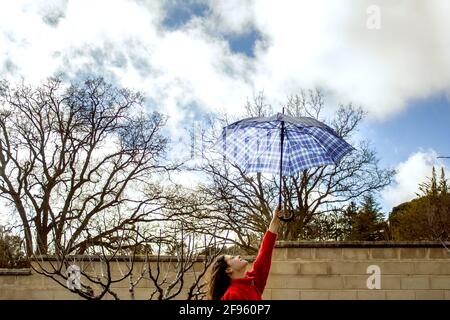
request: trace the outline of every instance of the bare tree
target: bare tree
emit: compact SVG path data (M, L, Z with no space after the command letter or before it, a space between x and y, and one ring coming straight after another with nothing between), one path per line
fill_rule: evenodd
M160 113L146 111L142 94L126 89L115 87L101 79L90 79L84 82L67 85L60 78L52 78L36 88L21 84L12 87L7 81L0 82L0 197L7 200L11 208L13 221L16 216L25 240L26 255L33 260L32 268L66 286L68 268L72 257L79 255L95 256L102 261L105 273L100 280L97 276L79 270L88 282L100 289L94 292L88 287L71 290L86 298L101 298L107 293L113 294L110 288L111 284L120 281L109 274L110 264L118 253L123 252L134 255L135 250L150 240L140 235L139 226L166 220L168 215L161 215L165 202L157 181L167 173L177 169L180 165L168 164L165 158L167 139L160 134L166 120Z
M144 267L141 271L136 274L138 280L132 281L133 273L130 274L130 290L131 298L134 299L134 294L135 288L141 280L148 280L152 283L154 287L150 293L149 299L164 300L169 300L178 297L184 292L186 300L200 300L204 298L206 294L206 277L209 267L217 256L223 252L228 234L224 236L224 240L219 240L215 237L209 237L205 234L197 234L191 231L187 231L184 226L185 222L180 221L174 225L180 227L176 228L167 227L160 231L158 238L155 243L156 245L155 255L151 256L147 252Z
M394 171L379 168L375 152L367 141L352 141L353 136L365 115L362 109L350 105L340 105L332 121L327 121L340 136L351 142L357 150L347 155L337 166L324 166L302 171L290 177L284 177L283 190L285 210L293 214L293 220L281 227L280 240L317 239L312 223L315 216L331 213L337 208L341 208L353 200L360 198L364 195L381 189L391 182ZM256 239L265 231L270 221L271 213L277 202L279 186L278 177L259 174L247 174L239 167L211 152L204 157L202 165L196 168L208 177L211 183L200 186L198 192L204 194L209 203L205 208L209 213L209 217L221 220L221 229L232 231L238 235L234 243L247 252L256 252L258 243ZM290 97L285 106L286 113L295 116L308 116L324 121L321 117L324 106L324 97L320 90L304 92ZM255 106L247 105L247 116L266 116L269 111L262 97L255 99ZM228 123L220 122L212 126L210 142L216 141L220 129Z
M128 256L118 256L122 248L122 242L114 249L108 249L103 245L89 247L89 252L82 255L65 255L60 253L53 255L33 255L31 266L36 273L46 277L50 278L63 287L76 294L86 299L93 300L97 300L101 299L107 294L111 295L114 299L119 300L119 296L112 287L115 284L124 281L132 275L135 262L136 245ZM118 239L129 239L130 233L122 232L118 231L114 236ZM125 268L125 272L123 272L119 275L113 271L114 264L121 270L120 263Z
M141 221L146 221L151 213L158 210L157 199L150 199L132 188L137 184L149 185L154 175L173 169L160 163L168 140L159 133L165 122L163 115L156 113L150 114L145 111L141 94L125 89L116 88L101 79L96 79L66 86L60 79L50 79L40 87L32 88L22 84L12 88L7 82L2 82L0 88L0 196L8 201L20 217L28 256L33 253L46 254L51 243L54 251L83 253L89 245L97 245L108 240L109 234ZM90 225L103 216L113 216L120 210L120 219L111 218L109 227L96 234L90 233Z

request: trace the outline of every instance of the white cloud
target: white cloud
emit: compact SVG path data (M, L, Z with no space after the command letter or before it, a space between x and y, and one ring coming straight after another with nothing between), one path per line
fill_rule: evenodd
M448 168L445 167L445 163L439 159L437 159L438 154L433 150L426 151L420 151L413 154L405 161L396 166L397 173L394 180L394 184L386 188L381 194L383 200L386 207L390 210L394 207L404 202L409 201L417 197L416 193L418 193L420 183L427 182L429 177L431 176L432 168L434 165L439 180L441 167L443 167L447 175L446 176L448 179Z
M167 31L160 25L165 15L163 11L163 3L155 2L140 3L133 1L117 0L105 2L98 1L55 1L50 4L46 1L26 1L0 4L0 76L13 80L23 76L28 83L36 83L57 72L63 72L73 77L80 73L90 73L112 77L122 85L140 90L155 102L158 110L169 115L168 128L172 137L176 140L186 133L179 130L190 112L189 108L195 105L205 110L225 109L232 113L240 109L251 92L247 83L249 68L247 59L241 55L233 55L224 39L210 36L201 19L194 19L181 30ZM59 16L52 20L53 24L48 23L46 16Z
M294 93L300 88L322 87L330 96L329 101L352 101L367 108L372 116L383 118L400 111L408 100L450 88L450 48L446 33L450 28L450 23L445 15L450 5L447 1L427 1L415 0L399 2L385 1L271 1L267 0L243 1L217 0L205 3L212 9L205 17L195 17L179 29L167 30L162 23L171 2L111 0L106 3L100 0L70 1L59 0L49 1L24 0L11 2L5 1L0 2L0 77L15 78L22 76L29 82L36 82L60 70L72 76L91 72L112 77L122 85L139 89L155 102L159 110L169 115L168 128L174 140L181 138L186 132L178 130L192 114L192 105L203 111L225 110L236 115L242 112L246 99L262 89L276 111L289 93ZM262 35L255 45L255 58L232 52L223 35L244 33L255 29ZM368 17L366 10L371 5L378 5L381 13L381 30L369 30L366 25Z
M241 33L254 25L255 16L254 1L248 0L214 0L209 3L212 9L213 16L211 20L216 22L209 27L220 29L225 32L236 33Z
M246 99L262 88L276 108L290 94L301 88L323 87L337 100L355 102L366 107L372 116L383 118L400 111L408 100L429 95L437 91L450 89L450 48L446 34L450 24L444 13L450 9L450 2L413 0L408 2L376 1L263 1L240 1L218 0L206 2L211 8L211 14L193 19L180 29L169 31L162 26L167 2L112 0L106 6L104 1L22 1L0 3L0 70L2 77L23 76L30 82L38 81L57 71L63 70L71 74L90 71L113 76L124 85L137 87L154 99L172 118L173 133L186 112L184 108L194 103L204 110L226 109L233 113L241 112ZM221 33L230 34L247 32L252 29L259 31L263 37L256 45L254 59L231 52ZM380 30L367 29L367 9L371 4L380 7Z
M351 101L364 106L372 116L382 119L401 111L410 99L425 97L437 91L448 91L450 87L450 49L447 32L450 28L450 22L446 16L450 8L450 2L441 0L429 1L414 0L408 1L371 0L359 1L277 1L263 0L255 1L251 4L220 0L212 7L222 18L226 13L252 11L244 16L235 15L218 23L228 23L229 30L244 29L253 26L263 34L263 40L256 51L256 70L252 82L253 86L260 89L264 88L269 96L278 101L301 87L321 86L329 90L342 102ZM380 9L380 29L369 29L366 24L372 13L366 10L374 4Z

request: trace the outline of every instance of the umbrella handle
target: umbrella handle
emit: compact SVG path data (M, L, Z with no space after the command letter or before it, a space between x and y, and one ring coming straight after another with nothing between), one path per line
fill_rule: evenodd
M289 216L288 217L282 216L284 217L279 217L280 220L284 222L289 222L293 220L294 218L294 213L295 212L291 211Z
M285 217L279 217L280 220L284 222L289 222L293 220L294 218L294 213L295 212L291 211L289 216L287 217L283 216ZM282 200L282 193L280 188L279 199L278 206L281 206Z
M286 217L279 217L280 220L284 222L289 222L293 220L294 216L294 215L292 212L290 216L285 218Z

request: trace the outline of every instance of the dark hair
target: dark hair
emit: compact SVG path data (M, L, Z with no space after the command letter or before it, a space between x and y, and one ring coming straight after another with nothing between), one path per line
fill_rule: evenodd
M225 293L229 286L230 286L231 280L229 276L226 272L226 269L229 267L227 262L225 259L225 255L221 255L216 258L212 265L209 277L209 282L207 296L207 300L220 300Z

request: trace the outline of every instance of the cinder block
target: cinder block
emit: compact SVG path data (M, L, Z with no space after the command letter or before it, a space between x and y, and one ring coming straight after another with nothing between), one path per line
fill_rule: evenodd
M172 266L176 263L176 259L174 258L170 263L168 262L160 262L159 265L160 273L163 274L168 273L166 272L173 273L174 271L174 267ZM147 270L150 268L153 274L156 274L157 272L158 267L158 263L154 262L149 262L148 265Z
M347 289L367 289L367 284L366 284L368 276L370 275L365 276L361 275L346 275L348 276L343 276L344 288Z
M337 260L343 259L342 258L342 248L315 248L315 258L318 259Z
M150 297L151 293L149 289L147 288L135 288L135 300L148 300ZM131 297L130 292L127 292L126 295L127 299L130 299L131 301ZM188 296L186 295L183 297L185 298Z
M273 300L299 300L300 298L300 292L299 290L289 289L273 289L271 293L272 299Z
M184 274L183 279L183 280L185 284L185 286L190 283L193 283L195 279L195 274L192 272L188 272Z
M125 300L130 300L130 297L129 292L126 291L122 289L118 290L111 290L120 298L118 299ZM115 300L115 297L109 293L106 293L102 299L103 300Z
M418 261L414 263L414 273L417 274L440 275L450 275L450 263L448 262L442 262L429 260L427 261Z
M56 281L49 277L43 276L42 275L43 280L42 278L43 283L41 289L49 289L47 290L54 289L59 289L60 287L60 286ZM66 282L67 281L61 278L57 278L59 281L65 284ZM84 277L82 277L81 280L84 284L86 282Z
M375 290L361 290L357 291L357 296L358 300L385 300L386 298L386 291L382 290L377 290L373 289Z
M305 289L309 289L313 288L314 283L314 279L310 277L304 277L296 276L298 277L290 278L286 279L285 288L292 288Z
M54 299L61 300L86 300L78 294L70 292L69 290L61 289L57 290L54 290L53 295L54 293Z
M380 260L387 259L398 259L399 257L399 248L371 248L370 250L372 259L382 259Z
M273 261L270 269L270 273L275 275L277 274L296 275L300 273L300 263L298 262L278 261Z
M399 261L385 262L373 263L379 265L380 269L382 275L396 275L400 274L403 275L407 275L414 274L414 263L412 262L406 262L401 260Z
M269 289L285 288L285 285L286 281L284 276L278 276L274 275L276 276L269 276L269 277L266 284L266 288Z
M13 288L3 289L3 287L1 291L0 289L0 299L3 300L31 300L31 290L19 288Z
M450 290L450 276L431 276L431 280L430 278L431 284L431 289L443 289Z
M313 252L314 249L312 248L287 248L287 259L290 260L299 260L314 259Z
M342 258L345 260L368 260L370 257L370 251L369 249L359 248L342 248Z
M37 290L35 289L31 290L27 289L25 290L14 290L15 299L26 300L56 300L56 299L50 290Z
M300 292L300 296L301 300L329 300L329 292L327 291L317 291L309 290L305 290Z
M149 278L146 275L145 277L141 279L135 287L136 288L154 288L155 286L154 282ZM137 279L134 279L134 281L137 281Z
M387 290L386 293L386 299L389 300L414 300L415 298L415 291L407 290Z
M273 251L272 260L275 261L282 261L287 260L287 248L275 248Z
M381 289L388 290L392 290L401 289L401 278L400 276L392 275L382 275L381 278Z
M450 300L450 290L445 290L444 295L444 299L446 300Z
M450 259L450 251L445 248L441 247L443 248L429 248L429 259Z
M318 276L314 278L313 277L313 282L314 286L313 287L317 289L325 289L340 290L344 288L343 282L343 278L340 276Z
M272 289L265 289L262 295L262 299L265 300L272 300Z
M60 290L56 290L55 289L51 290L30 290L27 294L30 300L55 300L60 299L71 300L73 299L72 295L78 295L67 290L70 295L68 295Z
M402 277L401 282L401 289L430 289L430 281L429 277L413 276L409 276L411 277Z
M38 288L42 287L43 283L43 277L39 275L33 274L32 275L26 276L17 276L15 279L15 283L14 281L11 285L18 287ZM0 276L0 288L3 286L2 281L5 276Z
M416 291L416 300L443 300L444 298L444 291L442 290L428 290L424 291L420 290L422 291Z
M193 268L192 268L190 272L194 272L194 270L198 273L203 271L204 269L204 264L202 263L195 263ZM247 256L244 256L245 259L249 259L251 257Z
M400 248L400 259L427 259L428 257L428 249L426 248Z
M314 279L310 277L293 277L295 278L290 278L286 279L285 288L300 289L312 289L314 284Z
M0 282L1 286L15 286L17 283L17 276L15 275L2 275L0 278Z
M356 300L357 298L357 291L355 290L343 290L345 291L339 290L333 290L329 292L329 299L332 300Z
M328 264L325 262L302 262L300 265L300 274L307 275L311 275L318 274L323 275L328 274Z
M298 276L294 277L288 276L270 276L267 283L266 288L275 289L281 289L285 288L292 289L309 289L313 288L313 277L302 277Z
M111 284L111 288L116 289L128 289L130 286L128 279L125 279L125 280L118 282L113 283ZM106 281L103 281L103 283L106 283Z
M328 263L329 268L329 273L335 275L333 274L350 275L361 275L366 274L367 268L370 264L366 262L341 261L331 261L329 262Z
M117 278L122 276L126 274L128 271L128 269L125 263L121 263L116 261L111 261L110 264L110 271L112 275ZM91 274L101 275L102 273L106 275L107 273L107 268L106 264L101 265L103 266L98 265L95 267L95 271L90 271L93 273Z
M140 283L137 287L138 288L145 288L149 290L153 290L155 287L155 283L150 279L142 279Z

